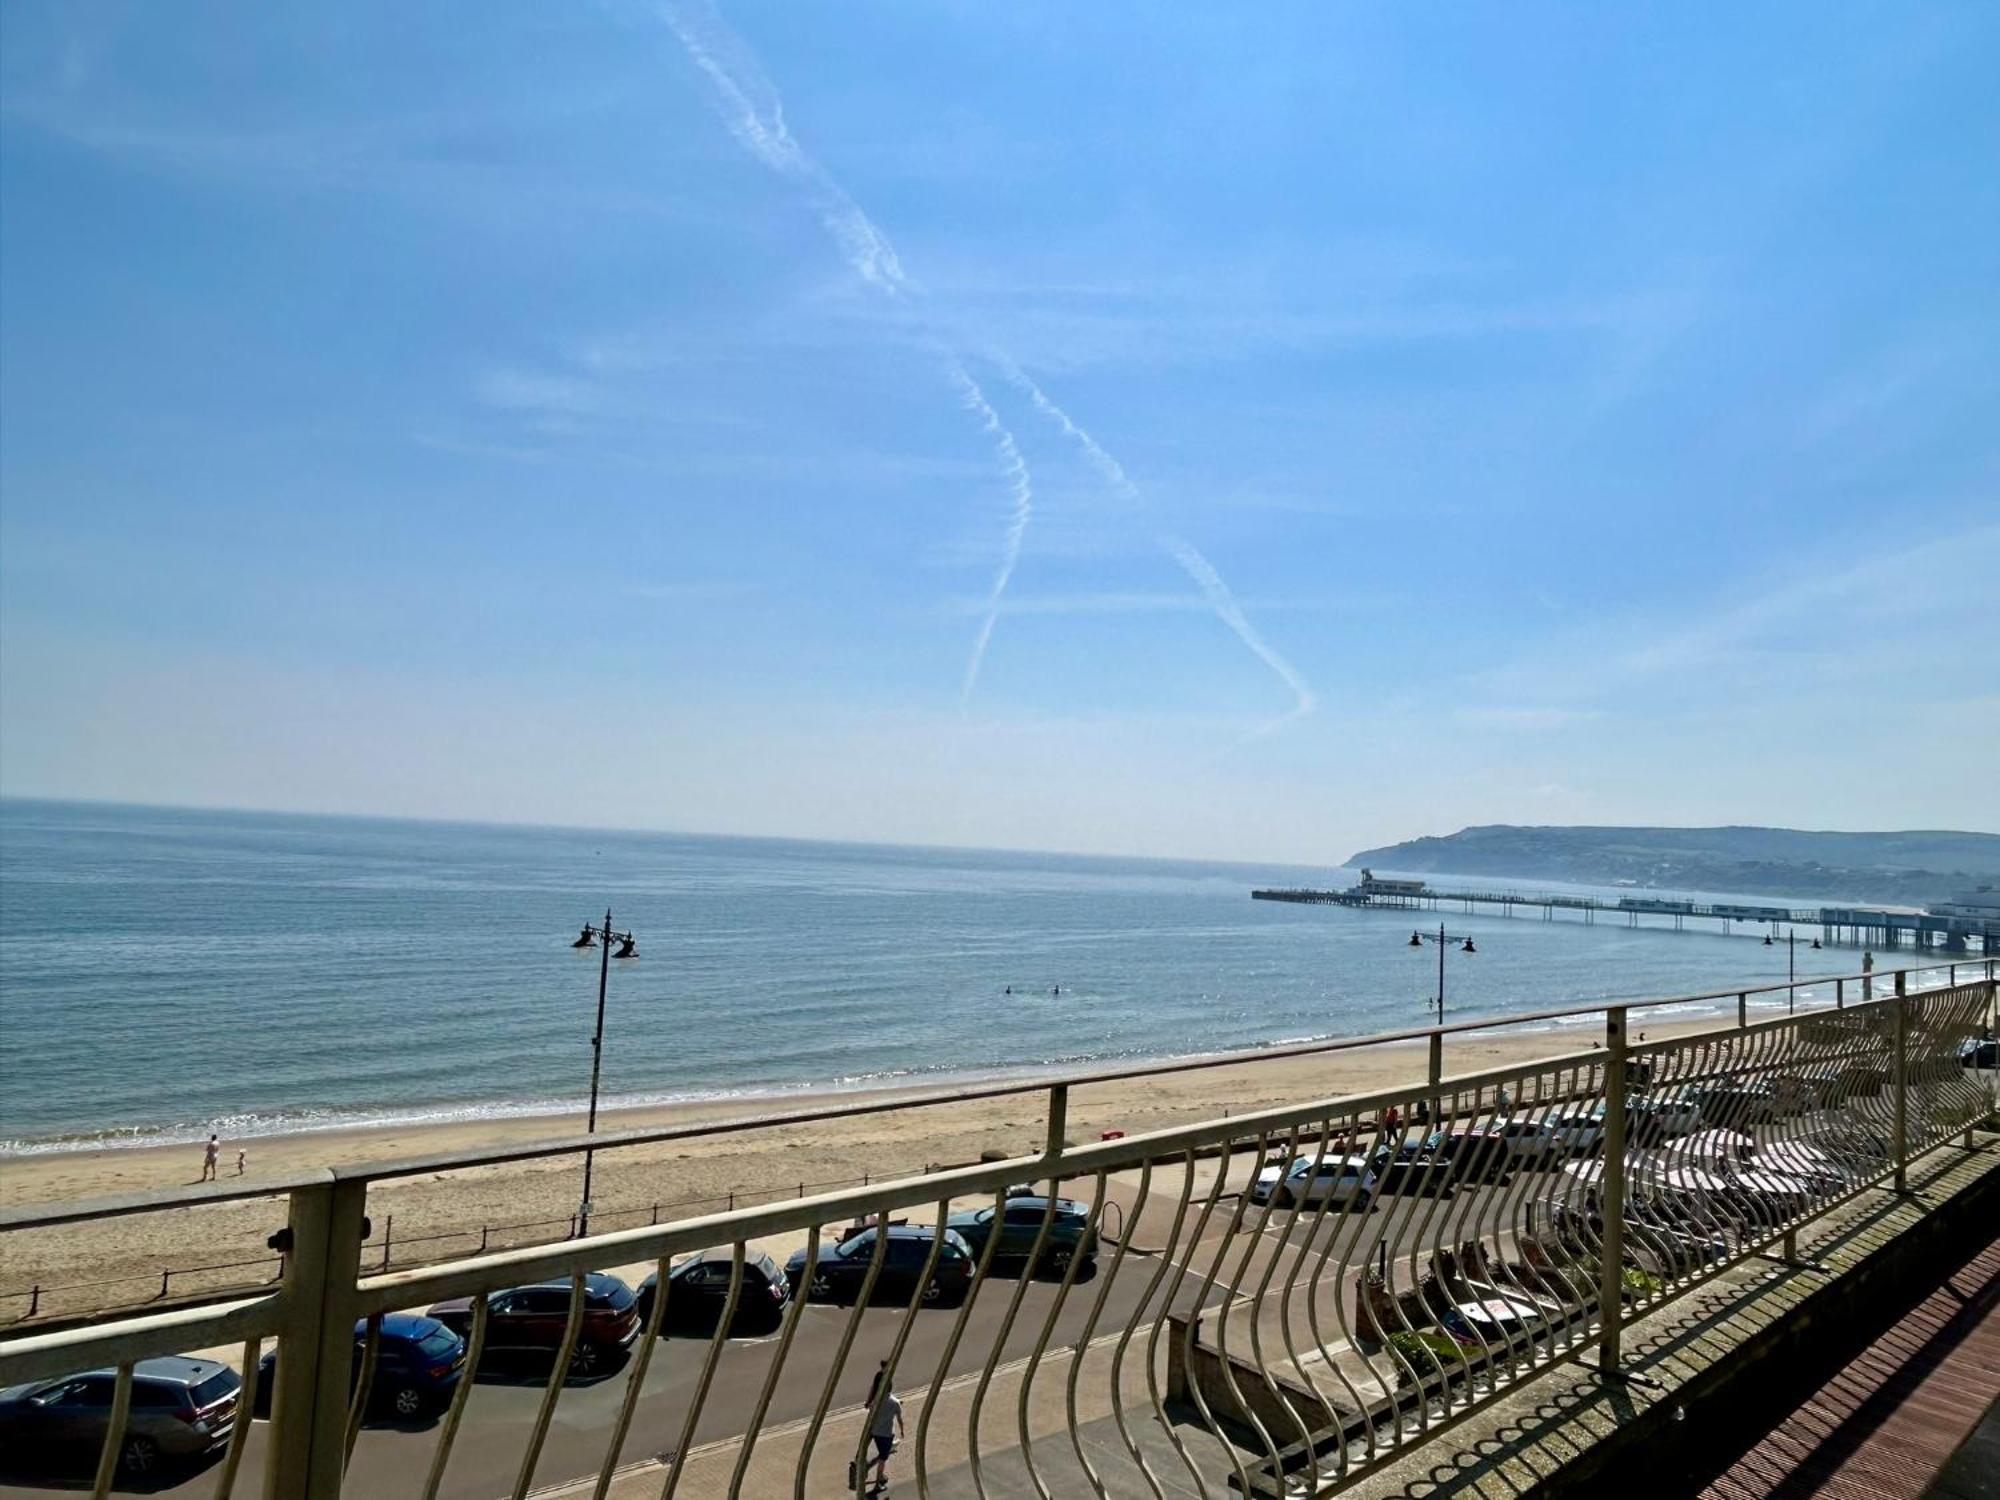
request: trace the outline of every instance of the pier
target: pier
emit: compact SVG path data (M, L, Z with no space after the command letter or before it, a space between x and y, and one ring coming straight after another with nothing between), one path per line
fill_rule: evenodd
M1817 928L1823 945L1843 944L1883 950L1907 948L1955 953L2000 953L2000 920L1906 909L1823 906L1808 908L1634 896L1615 899L1547 892L1433 889L1420 880L1378 878L1364 869L1362 882L1346 889L1260 888L1251 890L1252 899L1307 904L1434 911L1453 906L1467 914L1496 907L1507 918L1538 913L1543 921L1555 921L1560 914L1576 913L1585 925L1594 925L1601 917L1624 918L1627 926L1653 925L1648 919L1663 919L1683 931L1689 922L1715 921L1726 935L1744 923L1775 936L1787 928Z

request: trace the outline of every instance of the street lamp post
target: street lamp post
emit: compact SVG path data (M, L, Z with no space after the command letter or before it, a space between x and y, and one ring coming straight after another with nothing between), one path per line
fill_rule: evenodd
M1442 922L1437 933L1413 932L1409 942L1409 947L1421 949L1426 942L1436 944L1438 951L1438 986L1436 1000L1438 1024L1444 1025L1445 997L1445 954L1448 944L1460 944L1462 953L1472 954L1478 952L1470 936L1448 935Z
M1788 963L1788 1014L1795 1013L1796 991L1796 928L1788 928L1787 933ZM1820 940L1814 938L1810 945L1813 950L1819 950L1822 946ZM1774 939L1768 933L1764 940L1764 946L1774 946Z
M594 1032L592 1038L593 1057L586 1134L594 1135L597 1114L609 966L611 958L629 959L638 957L635 936L631 933L614 931L611 926L611 913L608 908L601 929L585 924L571 948L582 950L601 945L600 972ZM577 1236L587 1235L591 1208L594 1151L586 1147L582 1196L578 1218ZM620 944L614 953L613 942Z

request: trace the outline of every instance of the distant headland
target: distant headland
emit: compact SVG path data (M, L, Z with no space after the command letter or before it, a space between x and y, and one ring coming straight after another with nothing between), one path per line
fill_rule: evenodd
M1442 837L1425 837L1354 853L1345 864L1412 873L1446 873L1557 880L1599 885L1630 884L1648 888L1799 895L1912 905L1941 902L2000 876L2000 834L1956 831L1845 832L1742 826L1700 828L1482 825Z

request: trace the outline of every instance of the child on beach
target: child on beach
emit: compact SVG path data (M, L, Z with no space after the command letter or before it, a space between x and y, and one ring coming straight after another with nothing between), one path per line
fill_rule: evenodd
M245 1173L247 1158L247 1149L239 1148L236 1154L235 1174L240 1177Z

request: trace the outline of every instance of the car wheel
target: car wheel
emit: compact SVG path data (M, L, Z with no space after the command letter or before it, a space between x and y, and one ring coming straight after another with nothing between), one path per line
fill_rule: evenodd
M823 1273L816 1272L811 1281L809 1291L810 1300L825 1302L832 1300L833 1294L832 1280Z
M1060 1278L1066 1275L1073 1257L1072 1252L1066 1249L1045 1253L1043 1258L1045 1271L1052 1277Z
M926 1304L937 1304L943 1298L943 1288L937 1280L934 1278L927 1281L920 1294L920 1300Z
M423 1405L423 1395L417 1388L409 1386L401 1386L395 1389L392 1399L392 1407L397 1416L407 1418L416 1416L421 1412Z
M152 1438L142 1435L133 1435L126 1438L121 1453L121 1466L125 1473L136 1476L149 1475L158 1469L160 1458L158 1446Z
M601 1352L594 1343L579 1343L572 1354L570 1362L570 1373L582 1376L588 1376L596 1371L601 1361Z

